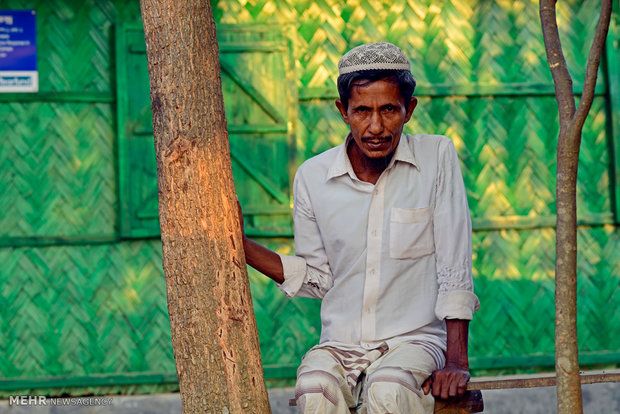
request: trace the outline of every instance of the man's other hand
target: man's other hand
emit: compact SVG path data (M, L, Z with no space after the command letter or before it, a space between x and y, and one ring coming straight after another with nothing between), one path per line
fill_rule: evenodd
M425 395L432 391L432 395L436 398L444 399L445 400L451 398L460 398L465 394L467 382L469 381L470 377L469 371L455 365L447 364L444 368L433 372L429 378L423 383L422 388Z

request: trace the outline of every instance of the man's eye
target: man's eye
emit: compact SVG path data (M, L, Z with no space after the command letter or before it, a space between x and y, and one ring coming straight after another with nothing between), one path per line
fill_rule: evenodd
M384 108L386 112L392 112L396 109L395 106L391 105L388 105Z

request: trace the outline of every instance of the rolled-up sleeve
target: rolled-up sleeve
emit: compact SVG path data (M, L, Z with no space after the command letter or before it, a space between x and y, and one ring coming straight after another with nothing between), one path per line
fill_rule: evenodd
M471 222L465 189L455 148L450 140L444 140L440 142L439 161L438 166L439 170L436 191L434 215L433 219L438 287L438 296L435 308L435 314L440 320L447 319L456 319L471 320L475 310L479 309L479 301L473 290L472 265Z
M293 189L294 201L293 215L295 240L295 256L280 255L284 273L284 282L278 285L279 289L289 297L297 296L322 299L333 284L333 280L323 242L316 222L303 175L303 168L300 168L295 177Z

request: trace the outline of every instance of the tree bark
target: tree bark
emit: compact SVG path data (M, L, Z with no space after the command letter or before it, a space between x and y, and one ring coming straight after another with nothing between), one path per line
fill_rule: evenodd
M579 152L584 122L591 107L601 55L608 30L611 13L611 0L603 0L602 8L593 43L589 54L582 96L578 107L576 109L571 77L565 61L560 41L556 17L556 0L540 0L540 15L548 63L554 80L556 99L558 104L560 127L557 149L556 196L557 211L556 238L556 265L555 269L556 287L555 301L556 307L556 325L555 336L558 413L583 413L579 373L577 330L577 224L576 191Z
M269 413L270 409L263 377L257 330L251 299L235 197L221 87L219 60L214 21L209 0L141 0L141 5L148 59L158 177L160 223L172 340L184 413Z

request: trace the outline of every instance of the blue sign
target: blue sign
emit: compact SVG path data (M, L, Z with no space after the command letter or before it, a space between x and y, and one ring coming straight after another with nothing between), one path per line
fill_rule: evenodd
M36 12L32 10L0 10L0 92L38 92L37 54L36 37Z

